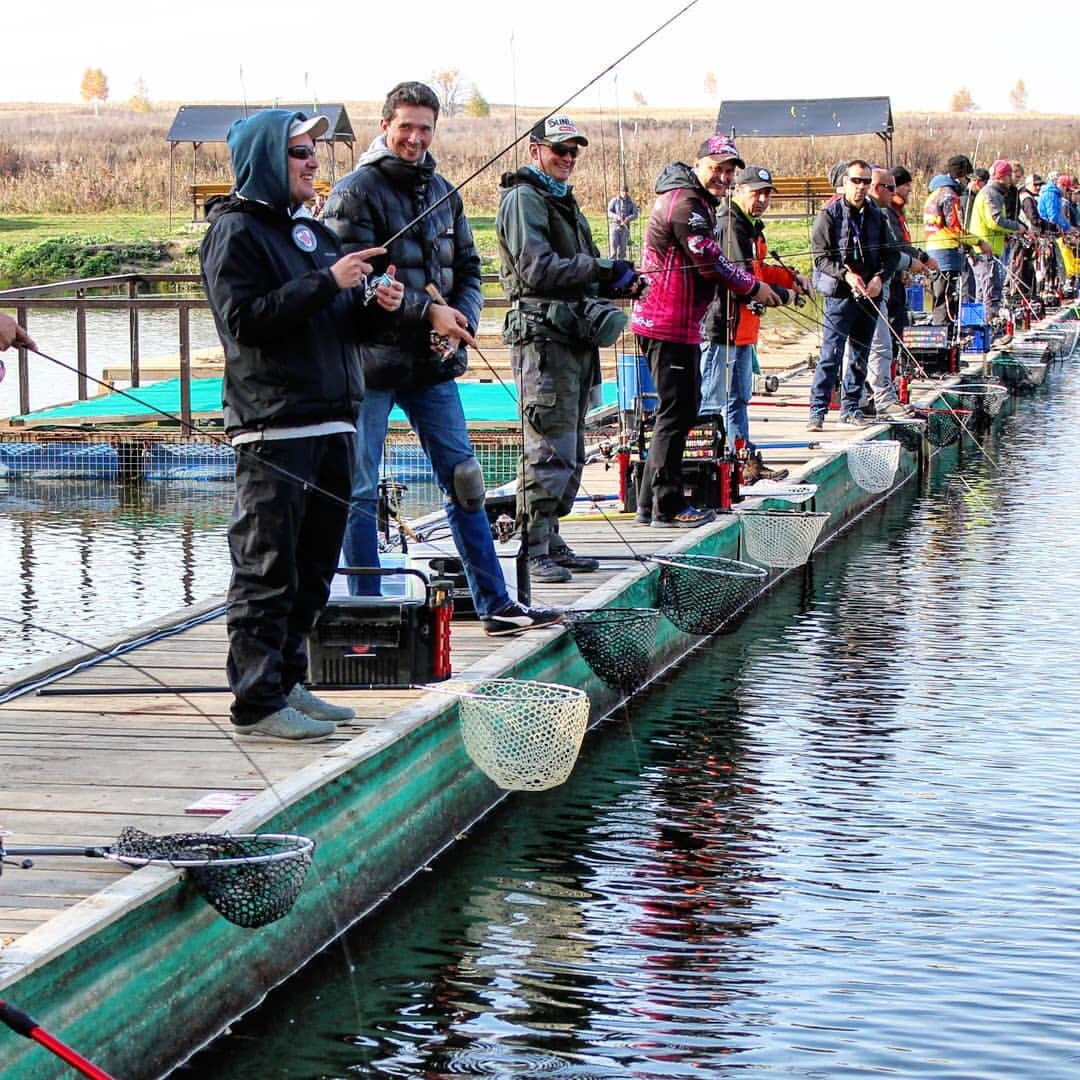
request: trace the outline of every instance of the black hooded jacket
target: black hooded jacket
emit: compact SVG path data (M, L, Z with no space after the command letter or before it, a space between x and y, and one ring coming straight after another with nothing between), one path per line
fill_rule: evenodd
M223 391L224 420L227 433L341 420L355 421L363 394L363 378L357 340L393 317L374 304L363 305L363 289L340 290L329 269L342 255L336 237L311 217L291 215L286 151L289 125L299 115L286 110L265 110L235 124L228 135L238 187L228 198L212 200L206 213L211 223L199 251L204 283L225 352Z
M379 269L393 263L397 279L406 285L402 311L405 322L389 325L361 347L366 381L372 388L417 390L455 377L467 370L466 348L460 347L449 361L431 350L426 314L431 301L424 288L433 283L446 301L465 316L471 333L477 330L482 306L481 265L461 199L448 180L436 172L436 163L429 152L417 163L405 162L378 139L361 159L357 168L336 184L323 210L323 222L339 239L346 252L379 246L415 221L375 264Z

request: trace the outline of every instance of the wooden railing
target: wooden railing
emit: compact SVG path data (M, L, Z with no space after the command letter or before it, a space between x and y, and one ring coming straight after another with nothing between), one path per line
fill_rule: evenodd
M834 196L835 190L826 176L792 176L790 177L773 177L774 190L770 205L770 211L775 217L778 210L787 215L813 216L822 205Z
M232 190L234 185L230 182L201 182L189 184L189 191L192 201L192 221L197 222L203 220L203 211L206 201L215 196L221 196L228 195ZM318 179L314 181L315 190L320 195L324 197L329 194L332 185L329 181Z

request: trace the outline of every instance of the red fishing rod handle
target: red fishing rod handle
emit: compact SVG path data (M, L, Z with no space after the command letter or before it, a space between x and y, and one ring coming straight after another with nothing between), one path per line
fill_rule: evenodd
M102 1070L46 1031L28 1014L4 1001L0 1000L0 1020L17 1033L35 1041L64 1061L90 1080L116 1080L112 1076Z

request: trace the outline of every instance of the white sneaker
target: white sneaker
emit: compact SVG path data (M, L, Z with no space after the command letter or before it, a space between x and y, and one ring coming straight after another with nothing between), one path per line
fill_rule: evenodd
M234 725L234 739L241 741L284 742L309 742L320 741L333 735L337 729L335 723L315 719L288 705L250 725Z
M324 721L342 722L354 718L356 714L353 708L346 706L333 704L318 697L305 687L298 683L293 686L286 698L288 705L314 719Z

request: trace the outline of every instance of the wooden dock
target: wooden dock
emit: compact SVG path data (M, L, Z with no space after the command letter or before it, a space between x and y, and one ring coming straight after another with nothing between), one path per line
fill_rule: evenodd
M9 997L105 1068L128 1079L161 1075L255 1003L273 986L467 832L469 825L506 797L469 762L458 733L453 697L442 690L337 691L326 696L356 708L358 715L329 742L306 746L236 744L231 737L224 677L225 629L222 614L212 609L193 619L190 611L154 628L140 646L66 675L73 655L19 676L26 690L0 706L0 736L6 761L0 815L10 844L109 844L129 825L152 833L294 831L317 837L316 869L290 916L257 931L243 931L217 916L172 869L146 868L133 872L102 861L60 857L36 859L34 870L5 869L0 888L0 996ZM566 522L562 534L579 553L619 557L563 586L534 586L534 602L559 606L653 606L657 568L632 556L684 549L736 558L740 552L738 515L722 513L714 525L687 531L652 530L620 512L609 517L587 511ZM563 627L505 639L486 638L475 621L454 620L452 634L454 676L538 679L585 687L596 721L618 706L621 696L593 676ZM834 534L889 493L869 495L852 481L840 443L888 436L887 425L855 429L838 424L835 412L818 438L830 446L765 452L766 462L791 469L790 481L818 484L816 497L802 508L831 511L825 537ZM808 370L750 408L755 441L807 442ZM42 1050L0 1032L0 1072L11 1080L65 1075ZM661 619L654 673L677 660L698 642ZM188 812L198 800L217 792L249 794L252 799L229 813L209 818ZM582 493L605 495L616 491L616 471L598 463L587 468ZM904 451L894 488L915 475L924 454ZM914 385L913 401L928 405L940 394L940 382ZM749 486L743 506L760 505Z

